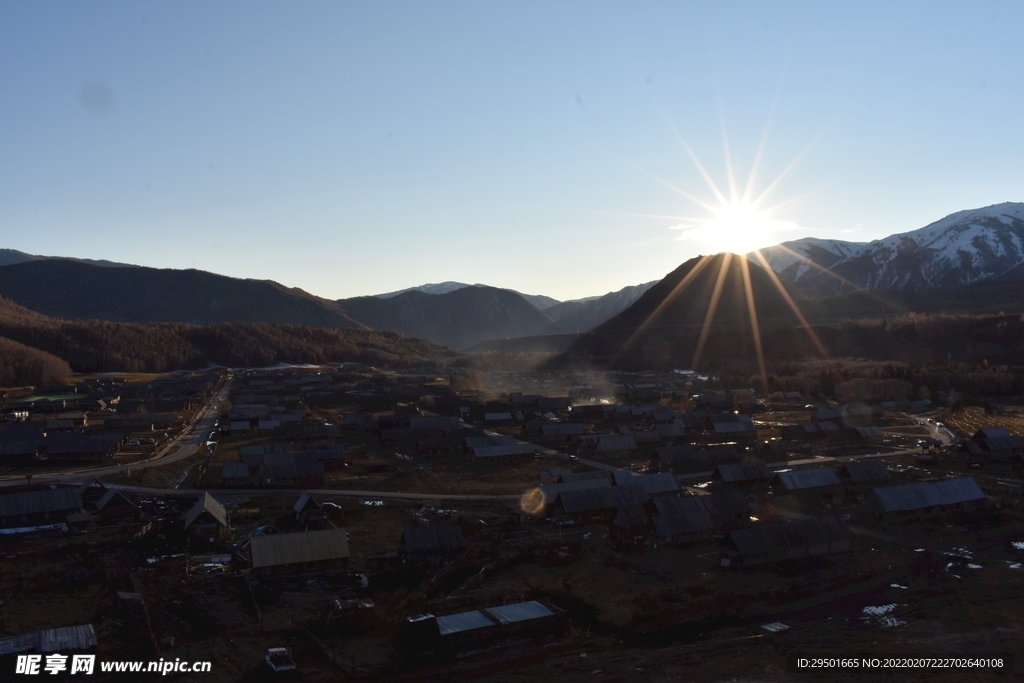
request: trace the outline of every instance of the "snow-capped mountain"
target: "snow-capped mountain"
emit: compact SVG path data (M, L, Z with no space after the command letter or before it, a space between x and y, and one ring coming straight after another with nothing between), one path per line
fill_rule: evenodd
M809 273L819 272L822 268L826 269L845 259L860 253L868 244L828 239L806 238L779 244L759 251L773 271L797 282ZM755 253L746 255L755 263L764 265Z
M856 288L913 291L957 287L999 276L1024 262L1024 203L1003 203L983 208L958 212L920 229L894 235L867 243L859 243L809 238L781 244L762 251L773 269L814 292L823 294L844 292ZM747 256L759 263L755 254Z

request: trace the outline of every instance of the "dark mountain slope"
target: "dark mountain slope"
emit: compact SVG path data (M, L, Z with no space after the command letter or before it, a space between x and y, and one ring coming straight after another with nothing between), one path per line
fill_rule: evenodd
M701 353L701 360L711 362L728 358L753 359L756 355L740 258L720 254L710 258L701 270L699 258L691 259L663 279L626 310L584 335L566 353L561 362L582 361L616 367L689 367L693 360L719 275L723 273L720 299ZM800 329L800 323L769 275L758 266L749 263L749 271L759 325L766 342L765 354L775 353L768 331ZM812 354L815 350L813 342L805 336L794 335L782 342L799 354ZM688 277L690 282L674 297L673 292Z
M47 315L69 319L89 319L125 322L183 322L200 324L230 322L261 322L301 324L343 328L361 327L341 311L334 302L317 298L299 289L289 289L273 281L242 280L196 270L161 270L141 267L111 268L65 260L40 260L0 267L0 295L33 310Z
M485 339L536 335L548 332L553 324L553 320L514 291L475 285L441 294L429 294L417 291L410 291L386 299L372 296L340 300L337 305L351 317L370 328L396 331L409 336L422 338L457 349L465 349Z
M126 371L157 372L202 367L211 362L230 367L259 367L285 363L314 363L356 361L379 366L402 367L446 362L457 357L451 351L422 340L407 338L393 332L260 323L222 323L211 325L194 325L179 323L130 323L89 320L62 320L41 315L0 297L0 336L48 354L58 362L66 361L77 372Z

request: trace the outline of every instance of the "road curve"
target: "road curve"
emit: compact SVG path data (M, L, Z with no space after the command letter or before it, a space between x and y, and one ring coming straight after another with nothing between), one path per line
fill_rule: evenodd
M92 468L79 468L30 475L33 483L83 481L89 478L112 474L127 474L180 461L194 455L212 432L219 416L217 405L227 398L232 380L230 378L222 387L182 430L181 434L148 459L126 465L109 465ZM25 483L26 475L0 477L0 486L11 486Z

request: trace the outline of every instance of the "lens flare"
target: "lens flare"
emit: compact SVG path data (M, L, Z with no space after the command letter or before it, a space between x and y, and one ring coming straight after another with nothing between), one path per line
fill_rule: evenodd
M538 515L543 512L545 505L545 498L543 493L539 488L535 488L528 491L520 499L521 510L525 513L533 515Z

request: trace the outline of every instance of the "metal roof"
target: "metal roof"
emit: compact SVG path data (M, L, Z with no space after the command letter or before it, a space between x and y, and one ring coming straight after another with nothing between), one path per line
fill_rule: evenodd
M766 480L771 477L771 473L763 462L751 462L749 463L721 464L715 468L715 474L727 483L749 481Z
M519 603L482 609L501 624L509 624L553 616L553 612L541 603L533 601Z
M837 476L835 470L831 468L816 468L818 469L797 470L786 472L779 472L774 475L786 490L790 491L840 485L840 481Z
M584 472L570 472L557 475L561 478L563 484L577 481L594 480L602 480L610 483L611 479L611 473L606 470L596 470Z
M874 488L873 492L884 511L889 512L909 511L932 507L953 505L976 500L983 500L987 497L973 478L966 477L956 479L933 482L918 482L900 485Z
M186 516L185 528L190 527L204 511L210 514L218 524L225 527L228 525L226 511L222 505L217 501L207 492L202 495L197 501Z
M293 507L293 510L298 513L303 511L304 508L311 503L313 508L320 509L321 507L317 501L311 497L308 493L304 493L299 498Z
M673 491L678 491L680 487L677 480L673 474L667 473L657 473L635 476L628 479L626 483L630 485L639 485L649 494L659 493Z
M728 535L730 541L742 555L759 555L784 549L804 546L819 545L848 537L850 532L841 520L831 517L818 517L779 524L759 525L744 529L731 531Z
M251 537L251 556L253 568L279 566L348 558L349 550L346 531L342 529L330 529L324 530Z
M56 512L76 511L82 507L81 494L79 488L59 488L0 495L0 518Z
M891 479L891 474L883 461L879 460L865 460L863 461L846 463L841 470L852 482L864 482L885 481Z
M653 514L651 518L656 535L665 538L676 536L686 536L711 531L716 527L710 515L697 512L685 512L676 514Z
M95 630L91 624L50 629L0 639L0 656L24 652L53 652L87 650L96 646L97 642Z
M562 492L559 499L564 510L570 514L615 509L632 503L641 504L646 503L649 497L646 491L640 485L610 486L606 487Z
M546 436L573 435L583 434L584 430L582 425L577 423L557 423L553 424L543 424L541 427L542 433Z
M476 437L466 437L466 443L469 448L488 447L505 444L514 444L518 442L513 436L476 436Z
M560 484L544 484L538 487L543 497L545 504L552 504L556 502L561 494L570 491L574 491L595 488L602 488L611 486L610 482L606 479L582 479Z
M473 448L475 457L504 457L518 455L531 455L535 454L535 446L523 443L507 443L498 445Z
M597 450L602 452L615 451L636 450L637 447L636 442L631 435L601 435L598 442Z
M249 476L250 468L248 464L241 462L227 462L222 465L222 478L240 478Z
M446 635L473 630L480 628L493 627L497 624L478 610L435 618L441 635Z

